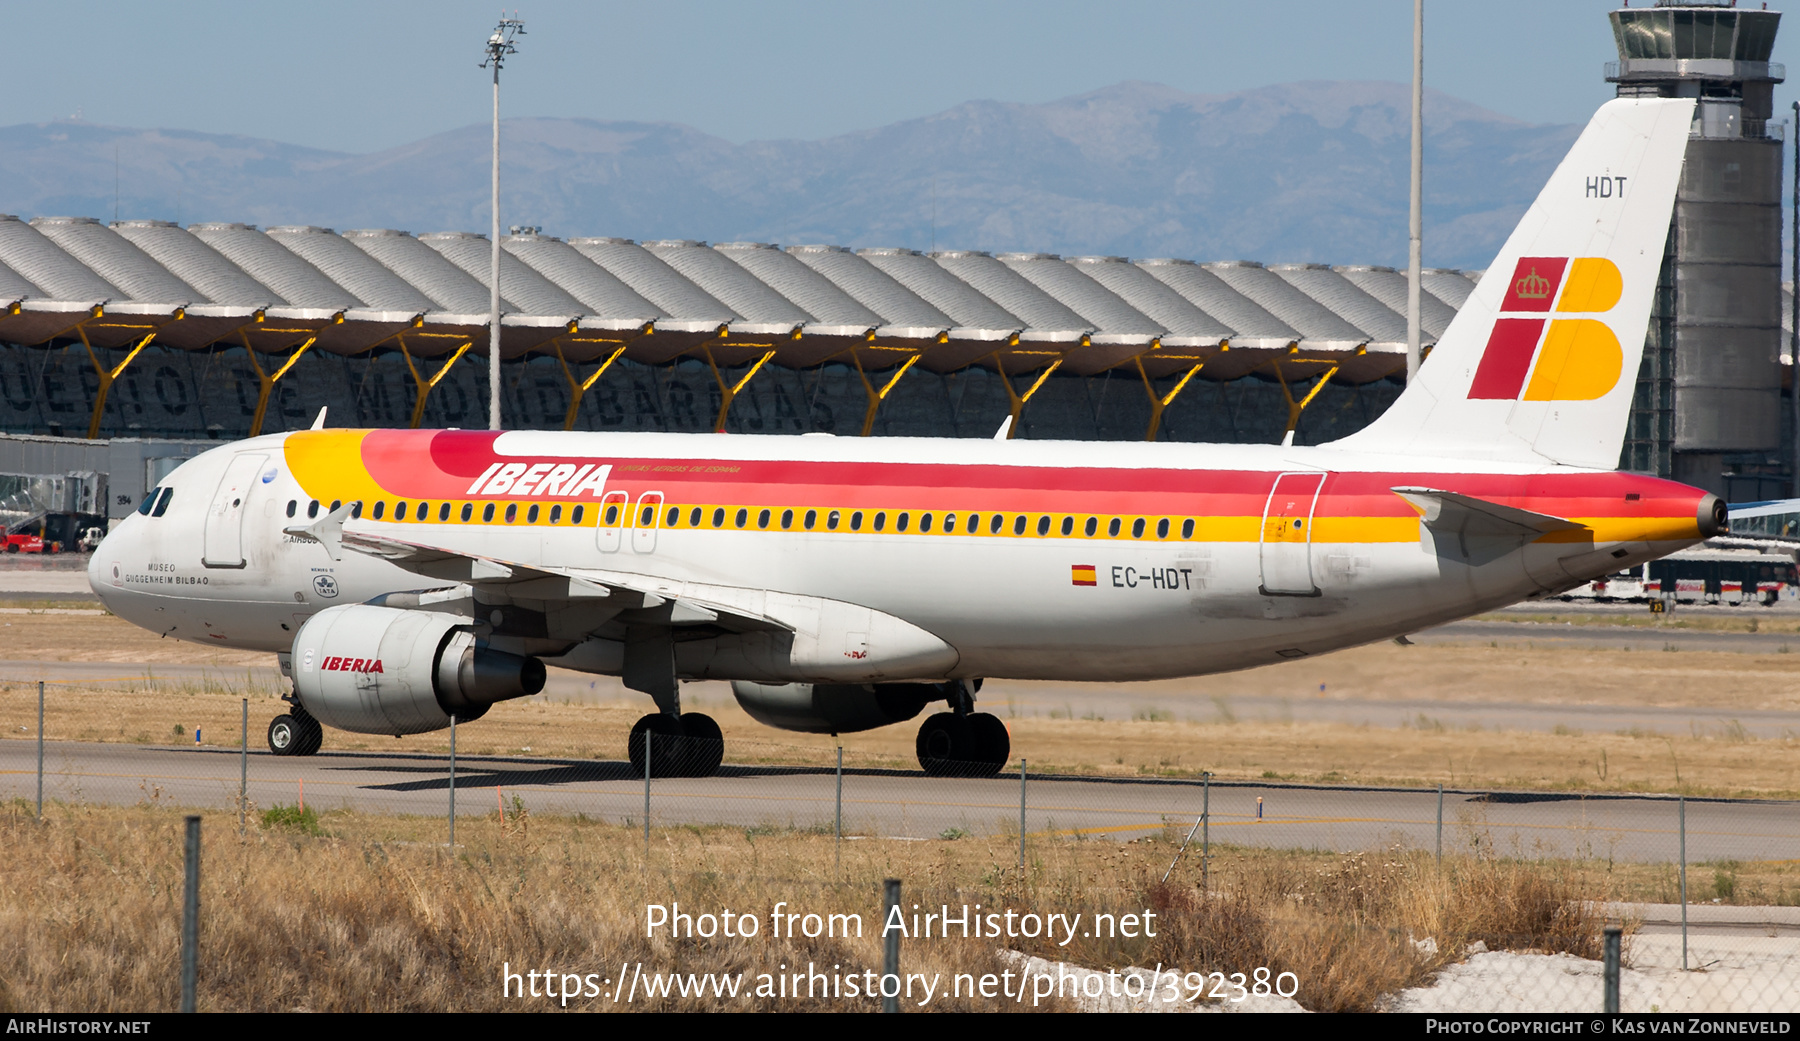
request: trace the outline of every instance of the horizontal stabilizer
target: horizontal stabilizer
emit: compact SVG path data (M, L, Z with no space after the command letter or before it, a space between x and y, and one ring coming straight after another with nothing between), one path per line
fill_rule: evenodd
M1419 511L1423 528L1428 529L1437 554L1459 559L1471 565L1486 563L1554 531L1581 530L1584 525L1566 519L1508 506L1464 494L1419 487L1395 487L1390 489Z

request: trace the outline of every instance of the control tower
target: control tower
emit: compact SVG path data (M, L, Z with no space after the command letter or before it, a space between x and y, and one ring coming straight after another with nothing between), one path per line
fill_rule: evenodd
M1653 5L1610 12L1619 58L1604 70L1620 97L1690 97L1698 100L1620 467L1667 476L1726 496L1724 455L1781 449L1781 199L1783 150L1779 126L1770 127L1773 86L1784 79L1785 69L1769 61L1781 15L1768 10L1739 10L1731 0L1658 1Z

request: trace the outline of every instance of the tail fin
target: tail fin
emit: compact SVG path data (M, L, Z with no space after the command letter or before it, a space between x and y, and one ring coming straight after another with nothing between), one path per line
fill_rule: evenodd
M1695 103L1686 99L1618 99L1602 105L1550 179L1407 389L1372 425L1333 446L1363 451L1441 455L1614 469L1619 458Z

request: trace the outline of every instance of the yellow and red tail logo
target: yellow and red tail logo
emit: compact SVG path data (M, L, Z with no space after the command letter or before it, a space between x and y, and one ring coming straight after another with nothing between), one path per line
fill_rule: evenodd
M1531 314L1601 314L1618 305L1624 284L1618 266L1603 257L1523 257L1518 261L1468 394L1468 398L1537 401L1598 399L1616 387L1623 368L1623 353L1615 332L1603 321L1594 317L1543 318Z

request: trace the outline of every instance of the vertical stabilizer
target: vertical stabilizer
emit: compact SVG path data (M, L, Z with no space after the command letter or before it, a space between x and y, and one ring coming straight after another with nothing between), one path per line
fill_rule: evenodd
M1344 449L1559 464L1610 470L1618 463L1695 104L1689 99L1617 99L1600 108L1503 247L1414 380L1386 413L1359 433L1332 444Z

